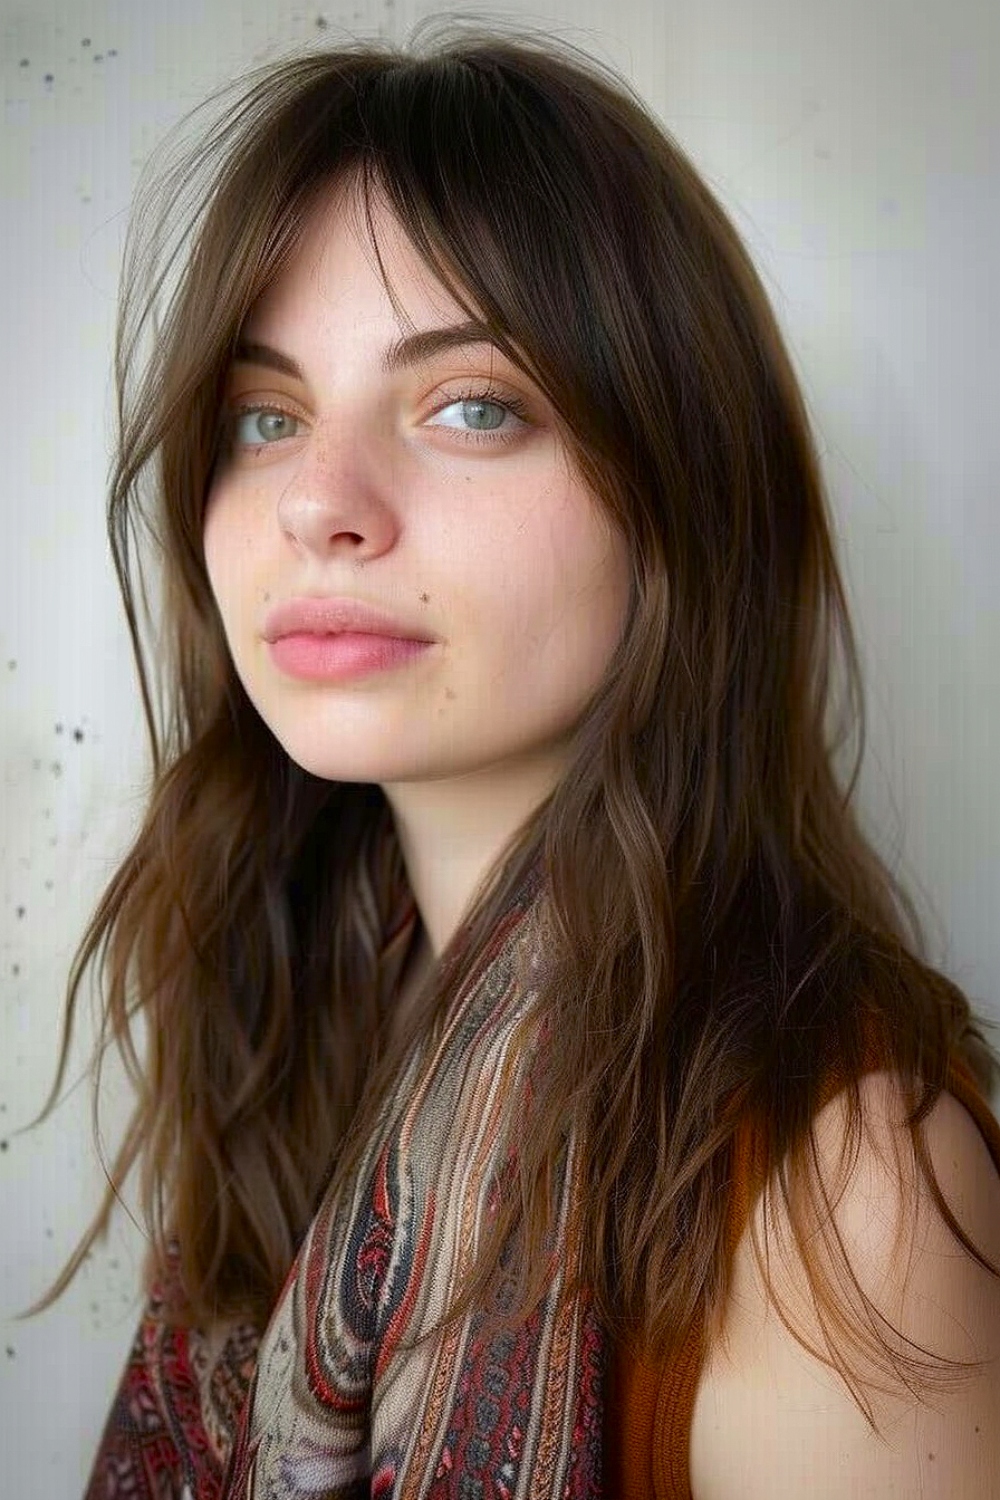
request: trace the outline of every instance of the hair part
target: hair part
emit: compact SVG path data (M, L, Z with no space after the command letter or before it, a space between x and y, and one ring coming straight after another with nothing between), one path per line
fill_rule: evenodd
M814 1188L811 1126L833 1070L852 1088L877 1056L908 1092L913 1143L958 1054L989 1088L997 1065L963 993L927 963L916 909L863 835L851 803L865 742L861 679L808 415L767 295L733 226L681 149L613 72L562 42L470 32L413 53L364 45L287 59L253 73L213 130L164 181L161 208L140 196L130 232L116 348L120 432L107 517L151 744L152 776L143 824L98 904L72 964L55 1095L62 1083L81 975L103 950L100 1052L120 1047L137 1096L102 1206L46 1302L60 1293L107 1222L120 1186L136 1166L155 1270L176 1240L185 1301L176 1316L205 1321L234 1310L266 1319L331 1173L346 1173L407 1050L444 1012L488 944L499 915L533 863L544 869L551 943L524 1045L557 1034L560 1047L537 1049L529 1125L518 1132L517 1168L465 1300L486 1298L512 1237L522 1247L514 1308L525 1311L545 1290L551 1178L572 1122L581 1143L580 1275L611 1333L669 1351L700 1312L719 1312L727 1285L726 1194L741 1141L754 1132L761 1186L777 1174L797 1227ZM204 564L201 520L218 447L221 386L245 317L285 265L321 195L355 184L378 254L371 203L384 199L427 266L540 387L564 424L572 458L629 545L634 567L630 618L606 676L578 723L568 774L509 843L395 1043L384 1026L393 983L381 947L401 854L374 865L389 809L378 786L324 782L293 764L255 712L232 665ZM152 664L163 672L155 710L128 554L141 522L152 541L161 593ZM889 1348L854 1316L803 1233L818 1300L878 1361ZM834 767L854 729L858 748L845 789ZM137 1016L146 1023L144 1056L132 1038ZM141 546L137 576L150 619ZM157 311L179 267L161 327Z

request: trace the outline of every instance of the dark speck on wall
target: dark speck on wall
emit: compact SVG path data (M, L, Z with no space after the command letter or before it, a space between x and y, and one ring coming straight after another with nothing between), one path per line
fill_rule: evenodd
M61 723L57 723L55 726L55 734L62 734L64 725Z
M5 1152L8 1150L9 1144L8 1140L2 1139L0 1142L0 1152Z
M23 918L26 910L24 906L19 906L16 910L16 914L19 919Z
M12 1359L15 1357L15 1347L9 1344L6 1347L6 1354L7 1358Z
M321 15L316 18L316 25L317 29L326 29L328 26L328 20L323 16Z
M50 84L54 82L54 74L48 73L44 76L44 80L46 84Z
M27 58L22 58L20 61L20 67L24 68L30 66L30 60Z
M7 663L8 669L12 670L16 669L17 665L16 659L9 659ZM27 61L26 59L22 65L26 65Z
M15 977L19 976L20 972L20 968L19 964L14 964L12 967L12 972Z
M91 47L91 38L87 37L82 40L81 45L86 48Z
M84 737L83 731L79 728L75 728L73 732L73 738L78 743L83 741Z

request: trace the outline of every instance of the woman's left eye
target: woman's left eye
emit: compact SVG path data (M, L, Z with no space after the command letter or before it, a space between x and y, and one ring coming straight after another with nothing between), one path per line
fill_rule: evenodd
M502 396L492 392L472 392L451 399L434 413L433 419L428 419L428 425L453 427L474 441L507 441L515 438L528 420L527 408L518 398L506 395ZM457 412L458 423L440 420L448 412Z

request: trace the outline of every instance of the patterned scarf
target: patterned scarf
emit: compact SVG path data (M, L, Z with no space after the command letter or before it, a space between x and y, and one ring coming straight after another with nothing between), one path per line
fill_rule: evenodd
M476 1253L507 1156L509 1123L516 1118L528 1061L512 1047L516 1027L535 995L529 979L539 962L537 865L509 905L480 967L465 980L438 1038L406 1069L352 1180L327 1190L261 1342L222 1489L228 1500L360 1500L361 1496L460 1500L595 1500L600 1495L604 1352L602 1337L586 1298L565 1296L567 1273L573 1262L575 1209L574 1141L570 1140L556 1181L557 1271L542 1304L512 1332L480 1336L484 1314L475 1310L462 1320L441 1321ZM391 923L389 945L403 954L415 919L410 897L410 917Z

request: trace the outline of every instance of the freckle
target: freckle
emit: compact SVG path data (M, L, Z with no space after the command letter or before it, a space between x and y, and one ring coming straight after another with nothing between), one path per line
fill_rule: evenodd
M449 688L445 688L445 694L446 698L450 700L454 700L456 696L455 691Z
M429 595L425 592L420 595L421 602L427 603L429 600Z
M933 1452L929 1452L928 1455L928 1459L932 1461L935 1459L935 1455Z

